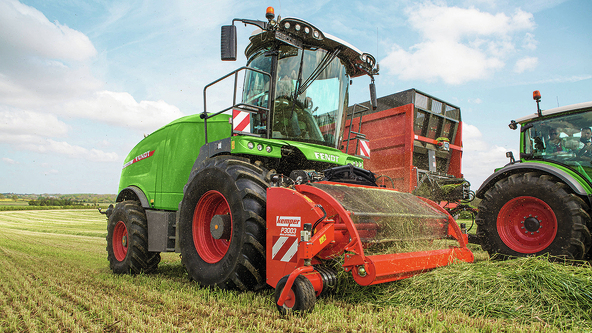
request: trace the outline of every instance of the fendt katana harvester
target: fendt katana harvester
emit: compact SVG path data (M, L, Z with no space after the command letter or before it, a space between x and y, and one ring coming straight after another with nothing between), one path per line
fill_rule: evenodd
M541 97L539 92L535 91L533 96L537 103L537 112L510 122L510 129L516 129L520 123L520 160L515 160L511 152L506 153L511 162L499 169L484 182L476 193L477 197L483 199L478 207L477 224L477 236L482 248L492 256L513 257L548 254L555 259L586 259L590 258L592 244L590 230L592 230L591 214L592 200L592 147L590 143L592 120L592 102L588 102L541 111L539 104Z
M156 271L161 252L178 252L190 278L201 285L243 290L255 290L269 285L276 288L275 301L281 313L311 310L319 294L335 286L337 262L362 286L402 279L458 260L473 261L473 254L466 248L467 238L449 214L435 203L412 195L377 186L372 172L363 169L363 159L341 152L350 79L364 75L372 77L379 73L373 57L299 19L275 17L270 6L265 21L234 19L232 25L222 27L222 60L236 60L236 21L256 26L246 51L249 64L204 87L204 113L178 119L149 135L130 152L123 166L116 207L108 210L107 251L111 269L116 273L135 273ZM208 87L227 77L235 77L234 105L214 113L207 113L205 100ZM245 72L241 102L236 101L238 72ZM372 78L371 92L375 91Z

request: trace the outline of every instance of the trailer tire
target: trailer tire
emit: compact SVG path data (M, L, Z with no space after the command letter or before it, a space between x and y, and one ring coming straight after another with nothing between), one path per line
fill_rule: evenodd
M277 303L287 281L289 276L287 275L279 280L276 286L274 298L278 311L283 315L294 314L302 314L310 312L313 310L316 302L316 293L312 284L307 278L299 274L294 281L288 298L282 306L277 305Z
M570 259L579 260L584 259L592 244L589 228L590 217L587 211L588 207L582 199L570 192L568 186L552 176L533 172L528 172L511 175L496 182L485 194L479 206L479 212L477 216L477 235L481 242L482 248L493 258L521 257L526 256L548 254L554 259Z
M128 274L150 273L155 271L160 261L160 252L148 252L148 232L146 214L139 202L131 200L128 200L117 203L113 211L108 220L107 246L108 258L111 270L117 274Z
M225 289L256 290L266 285L265 278L265 235L266 189L268 183L264 180L267 171L240 158L224 155L209 158L193 171L184 190L184 197L180 205L179 228L179 243L183 263L191 279L204 286L215 286Z

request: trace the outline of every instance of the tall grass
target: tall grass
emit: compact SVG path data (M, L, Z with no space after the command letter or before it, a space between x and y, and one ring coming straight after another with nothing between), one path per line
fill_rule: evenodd
M177 254L165 253L156 275L115 275L110 272L106 258L106 222L104 216L95 211L81 210L58 210L29 212L0 212L0 331L11 332L167 332L184 331L211 332L385 332L496 332L583 331L592 329L590 315L590 267L553 264L538 258L501 262L481 261L475 264L457 264L398 282L369 287L360 287L344 274L337 291L331 296L320 298L313 312L305 317L280 317L272 301L273 289L244 293L199 287L196 283L190 282Z

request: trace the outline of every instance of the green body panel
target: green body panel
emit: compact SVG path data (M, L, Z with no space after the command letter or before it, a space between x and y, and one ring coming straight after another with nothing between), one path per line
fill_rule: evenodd
M592 182L592 179L589 178L588 173L591 171L586 171L582 168L579 172L575 172L571 169L555 163L537 160L526 160L524 159L520 162L538 163L548 165L567 173L579 182L585 190L588 195L592 195L592 188L588 182ZM585 168L589 170L591 168L587 167ZM502 169L504 168L499 168Z
M236 136L232 138L231 148L233 154L244 154L262 156L277 158L281 158L281 147L289 146L299 149L309 161L327 162L339 165L343 165L352 164L358 167L363 167L363 159L358 157L348 155L337 149L321 145L293 141L289 141L278 139L268 139L256 137L244 136ZM250 142L252 144L250 149L249 146ZM270 152L267 151L270 146Z
M141 189L146 196L151 207L156 209L177 210L183 195L183 188L187 181L193 165L199 153L201 146L205 143L204 136L204 124L199 115L190 115L176 120L152 133L137 144L126 157L120 180L119 191L129 186L135 186ZM210 141L218 140L229 137L231 133L231 125L229 121L230 115L222 114L208 120L208 137Z

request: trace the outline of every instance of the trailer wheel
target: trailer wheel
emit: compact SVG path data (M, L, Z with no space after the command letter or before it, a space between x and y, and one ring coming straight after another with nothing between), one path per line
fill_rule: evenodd
M126 200L128 201L118 202L109 218L108 223L107 246L108 258L111 270L115 273L120 274L130 273L137 274L141 272L148 273L155 271L160 261L160 253L154 252L148 252L148 238L147 221L145 212L138 201Z
M192 172L184 191L184 197L180 205L179 234L179 243L183 262L191 279L205 286L217 286L224 289L254 290L265 286L265 230L266 192L267 184L265 177L267 171L239 158L226 155L206 159L201 165Z
M295 279L288 296L283 306L277 305L277 303L288 279L288 274L278 281L275 291L274 298L278 310L283 315L287 315L292 313L297 314L301 314L311 312L314 308L316 301L316 293L312 284L306 277L299 275Z
M477 218L477 234L481 241L482 248L494 258L497 253L503 257L517 257L531 255L549 254L555 257L580 260L584 258L592 243L589 229L587 227L591 217L586 212L587 206L583 200L572 193L568 192L568 186L550 176L531 172L522 174L515 174L500 180L488 190L479 206L479 212Z

